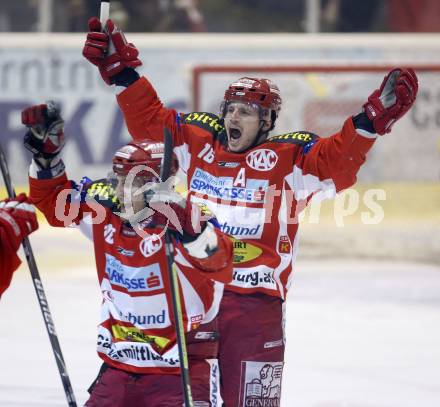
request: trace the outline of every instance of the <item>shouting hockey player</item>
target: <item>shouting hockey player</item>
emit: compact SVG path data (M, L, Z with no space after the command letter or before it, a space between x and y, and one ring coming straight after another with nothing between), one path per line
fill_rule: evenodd
M23 239L38 228L37 220L34 207L30 204L25 194L19 194L16 198L4 200L0 202L0 298L3 293L10 285L13 273L21 263L19 258L16 253Z
M418 89L417 77L412 69L395 69L388 73L379 88L370 95L358 114L347 118L339 132L325 139L306 131L297 131L269 137L269 132L273 129L282 103L278 87L268 79L244 77L231 84L225 93L220 116L204 112L181 114L164 107L148 80L138 75L136 69L141 63L134 45L126 42L122 34L109 19L103 32L98 19L91 19L83 54L89 61L98 66L105 83L126 87L117 97L131 135L135 140L159 135L164 125L173 131L175 151L188 178L188 187L193 202L203 202L214 212L224 232L233 235L235 248L233 282L226 287L219 313L220 344L219 353L222 393L226 406L280 405L280 388L284 357L283 306L292 277L292 265L298 252L297 215L316 193L329 199L355 183L357 173L378 136L388 134L394 125L413 105ZM115 54L107 55L109 38L115 46ZM271 384L268 389L258 384L266 375L264 382Z
M202 324L208 323L216 317L223 290L223 284L232 280L232 245L229 238L202 217L200 207L169 189L165 190L159 182L159 174L164 154L163 144L156 141L145 140L129 143L118 150L113 157L113 176L116 200L111 198L110 183L82 183L78 185L68 180L59 154L64 144L61 118L58 113L49 117L46 104L27 108L23 113L23 123L31 128L25 137L25 145L34 155L30 169L30 194L32 201L44 214L51 225L61 227L77 224L94 243L97 272L103 299L98 334L97 351L104 363L99 375L91 390L86 406L113 407L145 405L174 407L183 404L178 352L172 312L170 287L163 234L165 224L180 238L174 240L175 260L182 300L184 326L189 335ZM218 397L215 387L210 387L213 365L200 357L195 362L189 361L194 399L207 406ZM215 336L193 338L198 348L206 348L208 354ZM47 134L54 121L58 122L57 140ZM177 170L177 158L173 156L172 175ZM172 223L173 215L179 219L179 224ZM41 153L52 149L51 154ZM150 209L160 208L161 212Z

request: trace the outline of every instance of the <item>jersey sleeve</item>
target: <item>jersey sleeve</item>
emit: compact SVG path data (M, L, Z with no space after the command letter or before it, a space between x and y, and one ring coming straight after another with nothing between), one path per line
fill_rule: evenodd
M191 295L184 295L186 308L191 308L191 304L198 301L202 301L205 312L202 323L206 323L212 321L218 313L222 296L224 285L232 281L232 259L233 253L231 240L224 234L218 230L215 230L217 241L217 246L215 251L208 253L208 256L202 258L190 254L189 251L194 253L193 249L188 251L181 242L175 246L175 262L183 292ZM189 285L195 291L188 290Z
M351 117L345 121L341 131L327 138L316 138L308 148L301 148L295 159L293 172L291 180L296 199L306 199L317 192L322 193L321 198L333 198L336 193L355 184L358 171L366 159L366 155L374 143L376 138L359 135L355 128Z
M126 124L130 134L134 140L150 139L159 141L163 141L163 128L168 128L173 135L174 141L174 145L178 146L184 143L182 134L179 130L180 124L180 117L175 110L166 108L161 101L151 83L144 77L140 78L117 96L117 100L125 119Z
M39 179L29 176L30 194L30 200L44 215L51 226L60 227L78 226L83 233L90 239L92 236L92 223L104 221L107 209L98 202L87 195L86 191L82 189L82 185L78 185L73 181L69 180L64 172L57 177L46 179Z
M178 157L180 169L185 173L190 165L190 158L196 151L200 152L206 145L211 146L216 139L223 140L225 136L225 131L222 119L214 114L206 112L194 112L186 114L178 114L175 110L166 108L161 101L152 85L146 78L142 77L127 88L117 96L118 103L123 114L129 132L134 140L150 139L160 142L164 140L164 127L171 132L173 139L174 152Z

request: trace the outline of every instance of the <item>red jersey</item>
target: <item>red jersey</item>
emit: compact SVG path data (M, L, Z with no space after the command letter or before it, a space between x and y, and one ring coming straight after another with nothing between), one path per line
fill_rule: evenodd
M355 130L352 118L348 118L339 132L326 139L305 131L297 131L270 137L264 142L244 152L238 153L229 152L226 145L226 133L222 119L211 113L198 112L182 115L164 107L152 86L145 78L141 78L120 94L118 100L131 135L136 140L147 138L161 140L164 125L172 131L176 153L181 167L187 173L188 187L194 201L206 203L219 221L222 231L234 237L234 264L233 281L227 288L241 293L260 292L284 298L291 282L292 270L298 247L298 229L297 216L314 194L331 199L338 192L356 183L356 175L374 141L374 136Z
M0 202L0 297L9 286L12 279L13 273L21 263L19 258L16 253L23 239L38 228L38 224L34 208L30 205L28 200L24 194L21 194L16 197Z
M161 236L162 228L147 228L148 236L141 238L107 207L85 200L84 195L64 174L55 178L42 180L30 178L30 198L44 214L52 226L66 226L70 223L76 224L93 240L98 278L103 298L98 334L97 349L99 356L109 365L129 372L146 373L179 374L179 360L172 314L172 304L164 242ZM196 267L197 259L190 256L182 244L175 245L175 261L180 287L184 325L187 332L216 317L223 290L223 283L231 281L232 267L231 262L224 268L215 272L206 272ZM220 232L216 231L219 244L217 250L212 256L231 258L233 249L228 239Z
M7 288L8 288L10 284L12 279L13 273L18 267L22 263L17 255L16 249L13 245L12 241L13 237L8 235L6 229L0 221L0 297ZM2 216L0 209L0 217Z

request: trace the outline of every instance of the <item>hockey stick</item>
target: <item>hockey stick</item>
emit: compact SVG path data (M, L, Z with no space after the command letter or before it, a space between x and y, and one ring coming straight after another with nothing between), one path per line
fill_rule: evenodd
M35 260L31 246L27 236L22 243L34 286L39 304L52 347L58 369L64 389L69 407L77 407L76 401L67 371L56 331L45 293L43 287ZM12 183L5 155L0 145L0 167L7 191L9 197L12 198L16 196Z
M100 21L104 31L105 31L105 27L106 23L110 16L110 0L101 0L100 7ZM110 39L108 47L107 56L109 56L115 53L115 48L113 43Z
M173 249L171 237L169 230L165 231L165 248L168 266L168 272L171 289L171 294L176 333L176 338L178 347L182 382L183 388L185 407L193 407L193 402L192 395L189 372L189 367L182 313L182 308L177 273L174 267L174 262ZM169 130L165 128L164 133L164 155L160 173L161 182L165 182L169 178L170 174L172 159L173 147L172 136Z
M106 22L109 18L110 4L110 0L101 0L100 7L100 21L102 25L105 25Z

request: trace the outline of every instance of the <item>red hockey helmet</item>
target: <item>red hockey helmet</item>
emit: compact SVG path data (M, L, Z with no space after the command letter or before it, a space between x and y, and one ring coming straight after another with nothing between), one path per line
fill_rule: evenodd
M120 148L115 154L113 158L113 172L119 175L127 175L131 170L137 166L148 166L142 169L135 175L140 176L145 176L150 178L154 178L155 174L160 175L160 170L164 153L164 144L162 143L151 140L141 140L143 141L132 142ZM174 175L177 171L178 163L176 155L173 153L173 160L171 168L170 175Z
M249 103L253 103L275 112L276 117L280 111L282 102L279 89L271 80L262 78L242 77L231 84L225 92L224 100L225 106L228 102L235 101L241 101Z

